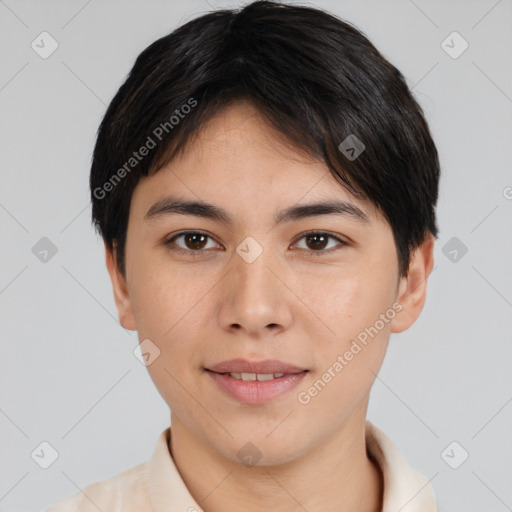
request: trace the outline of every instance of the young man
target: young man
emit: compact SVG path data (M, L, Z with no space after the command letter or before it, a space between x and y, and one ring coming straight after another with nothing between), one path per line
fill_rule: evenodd
M109 107L99 129L90 178L94 221L104 240L107 262L122 327L137 331L150 376L171 410L171 427L161 433L151 460L86 488L48 511L250 512L255 510L345 512L436 512L434 493L426 478L410 466L383 432L366 420L370 390L384 358L390 334L406 330L417 319L423 307L437 229L435 215L439 176L438 155L422 113L400 74L355 27L317 9L257 1L238 11L217 11L191 21L144 50Z

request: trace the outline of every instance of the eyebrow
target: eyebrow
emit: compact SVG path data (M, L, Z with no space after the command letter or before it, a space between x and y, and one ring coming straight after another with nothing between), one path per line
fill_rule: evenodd
M144 216L144 220L148 221L165 216L174 214L189 215L213 220L229 226L233 225L233 219L229 213L222 208L203 201L192 201L171 197L167 197L158 201L152 205ZM355 205L347 201L339 200L330 200L308 204L295 206L278 211L274 216L274 221L276 225L311 217L326 215L338 215L347 216L355 220L365 224L369 224L370 220L366 213Z

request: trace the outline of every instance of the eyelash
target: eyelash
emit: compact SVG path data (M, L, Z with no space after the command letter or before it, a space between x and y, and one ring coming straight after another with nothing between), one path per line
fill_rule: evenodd
M180 247L170 247L176 239L188 234L201 234L212 240L214 239L208 234L202 231L194 230L182 231L174 235L170 238L164 241L164 245L168 247L172 251L181 254L190 255L194 257L200 256L200 254L207 251L204 249L198 250L184 249ZM322 256L326 254L329 254L341 248L349 245L349 243L330 233L325 231L312 230L304 233L301 236L295 244L309 235L324 235L339 242L339 245L334 248L318 250L317 251L304 249L301 249L315 256Z

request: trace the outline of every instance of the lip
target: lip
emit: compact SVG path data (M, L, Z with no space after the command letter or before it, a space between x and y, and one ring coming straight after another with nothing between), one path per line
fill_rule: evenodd
M291 364L278 360L251 361L243 359L230 359L205 369L219 374L232 372L241 373L273 373L296 374L307 371L305 368L301 368Z
M263 404L272 401L288 392L300 383L309 371L307 370L285 374L281 377L265 381L245 381L206 369L206 373L210 376L223 392L239 402L250 405L254 405ZM278 373L277 371L269 372L260 372L248 372L251 373Z
M262 404L274 400L294 388L305 376L309 370L275 359L270 360L254 361L239 358L224 361L205 369L206 373L210 376L224 393L242 403L252 405ZM233 373L249 373L268 374L283 373L283 376L265 381L246 381L234 378L229 375L222 374Z

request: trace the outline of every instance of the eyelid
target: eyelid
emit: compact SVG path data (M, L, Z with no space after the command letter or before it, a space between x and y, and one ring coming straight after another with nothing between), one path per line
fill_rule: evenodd
M314 229L302 233L299 235L292 245L296 244L301 240L306 237L313 234L320 235L325 235L329 238L335 239L339 244L334 248L318 250L318 251L302 249L298 249L305 252L316 255L329 254L334 251L338 250L338 248L350 245L350 242L344 239L338 235L324 230ZM183 230L168 236L164 239L163 244L169 247L174 240L184 235L192 233L195 234L201 234L212 240L218 245L220 245L210 233L196 229L194 230ZM204 249L196 250L184 249L178 246L170 249L175 252L196 255L203 253L207 253L210 251Z
M321 256L319 255L323 255L330 254L335 251L339 250L339 248L350 245L349 241L346 240L339 235L324 230L314 229L301 233L296 240L292 245L296 244L301 240L309 235L325 235L329 238L334 239L339 243L336 247L328 249L324 249L316 251L312 250L301 249L299 250L305 251L310 254Z
M309 235L313 235L315 234L322 235L326 235L339 241L340 242L348 244L349 242L343 238L339 235L326 230L314 229L311 230L303 232L298 236L297 241Z
M218 245L220 245L215 239L212 235L207 232L197 229L192 230L183 230L165 237L162 243L166 246L169 246L178 238L184 235L191 234L200 234L205 236L216 243ZM184 249L178 246L170 248L171 251L190 254L194 254L192 255L208 252L205 250L196 250Z

